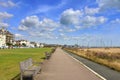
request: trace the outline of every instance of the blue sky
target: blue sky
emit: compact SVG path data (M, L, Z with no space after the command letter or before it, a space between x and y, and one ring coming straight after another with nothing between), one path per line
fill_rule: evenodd
M25 39L30 41L34 41L44 43L48 43L67 44L77 44L87 46L87 45L92 46L119 46L120 44L120 40L119 36L120 32L120 0L111 0L113 1L107 0L0 0L0 27L3 27L15 34L15 38L18 39Z

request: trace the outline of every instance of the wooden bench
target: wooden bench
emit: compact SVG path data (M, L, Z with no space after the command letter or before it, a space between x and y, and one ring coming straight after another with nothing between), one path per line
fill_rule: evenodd
M46 59L49 59L51 55L51 53L47 52L45 52L45 55Z
M45 52L45 59L49 59L54 52L55 52L56 48L52 48L51 52Z
M24 61L20 62L20 69L21 73L20 80L23 80L25 78L32 78L30 79L28 80L34 80L37 73L38 74L41 70L40 63L37 65L32 64L34 63L32 59L30 58Z

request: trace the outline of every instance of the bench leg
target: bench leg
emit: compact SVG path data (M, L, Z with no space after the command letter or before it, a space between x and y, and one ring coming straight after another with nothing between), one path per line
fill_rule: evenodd
M23 77L21 73L20 76L20 80L23 80Z

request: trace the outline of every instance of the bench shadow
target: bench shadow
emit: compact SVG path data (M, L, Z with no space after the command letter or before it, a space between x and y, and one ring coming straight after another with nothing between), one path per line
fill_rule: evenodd
M13 78L10 80L20 80L20 73L18 74ZM33 80L33 78L31 77L24 77L23 80Z
M45 60L46 58L47 57L42 57L39 59L41 59Z

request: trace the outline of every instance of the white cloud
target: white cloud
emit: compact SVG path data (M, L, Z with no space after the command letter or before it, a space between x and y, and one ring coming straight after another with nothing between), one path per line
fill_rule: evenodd
M61 24L66 25L72 25L73 24L74 25L79 24L79 17L82 16L83 13L79 10L68 9L64 11L61 16L60 20Z
M41 21L40 22L40 27L44 28L43 29L43 30L52 31L56 29L56 28L60 26L60 24L53 21L53 20L46 18L45 18Z
M10 25L9 24L4 22L6 20L12 17L13 17L13 15L6 12L0 12L0 27L2 27L6 28Z
M78 25L74 27L78 30L83 28L83 26L78 26Z
M21 25L17 28L22 31L28 30L28 27L24 26L25 25Z
M42 31L44 30L45 31L52 31L56 29L58 26L59 28L59 23L57 23L50 19L46 18L44 18L44 19L40 21L38 17L36 16L29 16L27 17L21 21L21 23L19 27L19 30L26 30L32 28L34 28L35 30L35 28Z
M107 0L97 0L97 2L100 8L103 9L108 9L115 8L120 10L120 0L111 0L113 1Z
M69 29L68 27L67 32L75 32L77 30L73 29Z
M8 28L6 27L10 26L6 23L0 22L0 27Z
M27 17L21 21L21 24L27 27L37 27L39 24L39 18L36 16L30 16L28 17Z
M29 16L24 19L21 20L21 23L18 28L20 30L24 30L22 31L27 30L31 28L35 28L39 26L40 24L39 18L37 16L33 15L34 16Z
M81 36L72 36L62 33L60 33L58 38L66 40L71 40L71 41L75 40L79 40L83 37Z
M65 35L64 33L60 33L58 38L60 39L69 40L69 36Z
M21 21L21 23L19 27L17 28L20 30L24 30L22 31L27 30L30 28L37 27L38 27L39 23L39 18L36 16L31 16L27 17Z
M56 22L53 21L53 20L46 18L42 19L44 20L39 20L39 17L34 15L35 16L29 16L22 20L21 19L21 23L18 28L19 30L27 32L30 36L37 37L38 37L48 38L51 39L56 37L52 34L54 33L50 33L60 26L60 24Z
M22 35L22 34L16 33L16 34L14 34L16 40L25 39L26 38L27 40L28 36ZM27 38L26 38L27 37Z
M54 33L55 30L59 30L57 31L64 33L74 32L81 29L85 28L89 28L97 26L101 24L104 24L107 20L108 19L102 16L99 16L97 17L92 14L98 13L96 9L95 10L92 8L87 8L86 6L87 11L86 9L86 14L84 14L85 11L78 10L68 9L62 12L64 13L61 14L60 21L61 22L56 22L51 19L47 18L39 19L39 17L35 15L33 16L29 16L22 20L21 21L21 25L20 23L19 30L21 30L27 32L30 36L44 38L44 39L47 38L52 39L56 38L67 39L67 40L71 37L61 34L60 33L60 37L56 36L58 35ZM94 11L93 13L91 12ZM91 15L86 15L89 14ZM90 9L90 13L89 11Z
M9 0L7 2L5 1L0 1L0 6L5 7L9 8L7 7L13 7L17 5L13 2Z
M47 39L55 39L56 37L53 33L49 32L42 32L42 33L38 31L35 32L31 31L33 32L29 32L30 36L34 37L38 37L44 39L42 38Z
M20 38L24 36L21 34L15 34L16 39L17 38Z
M85 7L85 13L88 15L93 15L97 13L99 13L99 8L91 8Z
M0 12L0 20L8 19L12 17L13 17L13 15L6 12Z
M65 34L64 33L60 33L60 36L64 36Z
M63 26L59 28L58 31L63 33L70 32L75 32L77 29L73 27L61 25Z
M62 29L64 30L60 29L62 30L58 30L61 32L73 32L80 29L93 27L97 26L101 24L104 24L107 20L108 19L103 16L97 16L99 17L94 16L94 14L99 13L99 8L91 8L85 7L85 9L83 11L79 10L68 9L64 11L61 15L60 21L62 25L63 24L62 26L68 26Z
M66 0L62 0L61 3L60 3L57 5L49 6L51 5L41 5L37 8L39 9L36 9L36 10L32 12L32 14L43 13L53 10L58 9L62 7L66 4Z
M120 23L120 19L117 18L117 19L111 21L111 23Z
M81 20L81 24L84 28L96 26L104 23L107 21L107 18L106 18L102 16L98 17L91 16L87 16L85 17Z
M75 32L76 30L76 29L68 27L65 27L63 28L64 32Z

